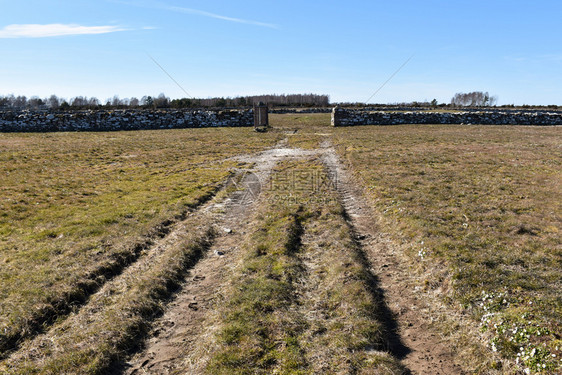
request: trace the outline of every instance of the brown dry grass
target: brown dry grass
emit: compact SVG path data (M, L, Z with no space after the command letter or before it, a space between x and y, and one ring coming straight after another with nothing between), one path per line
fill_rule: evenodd
M562 323L562 284L560 274L562 268L561 229L562 203L560 199L562 182L561 166L562 158L560 128L473 126L385 126L335 129L335 143L341 145L339 151L353 170L358 181L363 184L376 210L381 213L386 223L385 229L405 244L413 267L425 275L425 287L449 290L442 297L479 321L483 330L488 330L490 348L501 353L504 359L513 363L517 358L522 367L537 372L555 373L560 367ZM438 274L432 273L435 263L443 264Z
M271 134L257 136L249 129L190 129L184 130L95 133L0 134L0 283L0 357L26 337L31 335L82 303L102 284L136 259L142 250L167 232L171 224L201 202L211 197L227 177L234 163L221 160L237 154L258 151L277 142L279 135Z
M47 332L23 344L21 349L0 364L0 372L7 374L105 374L112 371L114 366L120 359L125 357L142 342L150 326L150 322L163 311L165 301L180 285L189 269L202 257L214 235L213 227L207 221L194 217L181 223L172 239L162 242L159 246L94 294L83 308L60 323L55 325Z
M538 373L555 373L561 369L562 285L561 215L562 158L560 128L473 126L395 126L328 129L329 115L272 115L273 132L258 135L247 129L209 129L110 133L0 134L0 283L0 347L4 351L59 318L45 343L41 338L23 344L12 363L4 361L2 370L17 373L99 373L107 368L116 355L124 355L161 307L158 301L169 293L207 235L188 237L159 258L152 271L124 282L105 299L95 300L99 313L92 322L84 323L78 318L63 319L75 303L77 308L108 279L122 272L151 244L194 207L213 196L235 163L221 160L240 153L258 151L285 136L285 132L299 130L288 138L291 146L316 149L328 134L366 192L374 209L382 216L382 228L401 243L411 267L419 276L418 284L430 291L443 291L441 298L451 310L472 317L505 362L485 363L509 371L517 366ZM309 200L317 195L303 189L286 192L291 199L264 203L244 247L247 253L226 296L216 350L208 369L212 373L314 373L329 369L401 372L396 360L379 350L386 347L377 298L369 289L369 274L343 216L332 190L321 191L322 201ZM286 163L278 170L320 170L318 163ZM490 370L476 363L479 357L464 353L470 367L484 373Z
M280 131L284 132L288 139L288 145L291 147L307 149L317 149L320 145L325 135L331 134L332 128L327 127L330 123L331 114L272 114L270 117L270 122L275 131Z

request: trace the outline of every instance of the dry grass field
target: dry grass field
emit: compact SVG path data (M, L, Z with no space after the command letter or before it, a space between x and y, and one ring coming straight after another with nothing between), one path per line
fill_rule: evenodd
M490 348L534 371L560 371L562 348L562 250L561 245L562 217L562 140L560 128L476 126L388 126L338 129L334 132L334 143L368 193L373 206L385 220L384 230L394 234L396 239L405 244L413 268L419 270L424 279L419 282L427 288L443 289L443 297L481 323L481 329L488 332Z
M109 278L120 272L157 238L163 236L171 224L214 194L229 175L234 163L223 160L237 154L258 151L277 142L276 135L254 136L249 129L207 129L195 130L95 133L5 134L0 135L0 270L0 352L4 355L24 338L35 334L82 303Z
M184 309L191 337L177 345L167 373L236 374L308 374L319 373L384 374L423 373L424 366L441 366L438 358L408 359L408 347L396 349L405 328L392 298L406 289L392 291L392 278L378 277L393 264L382 262L375 252L387 247L395 250L396 272L407 273L415 297L430 295L450 314L456 326L427 310L417 321L432 321L430 333L444 343L447 358L468 373L515 373L554 374L562 370L562 200L562 134L559 127L410 125L331 128L329 114L269 115L273 130L257 134L248 129L200 129L99 133L0 134L0 372L11 374L81 374L126 373L128 357L144 350L147 338L169 337L150 328L169 307L170 297L197 307ZM258 199L242 209L225 204L241 186L240 169L267 174ZM195 294L197 279L188 272L197 267L218 285L205 285L205 298L182 296L182 288ZM225 234L219 222L232 226L235 219L217 219L222 215L236 215L237 209L249 219ZM258 153L275 146L268 162L256 169L257 159L234 158ZM335 165L346 170L347 177L333 174ZM368 233L358 226L358 220L370 227ZM388 247L376 234L380 232L388 239ZM327 184L310 185L310 177ZM235 186L224 187L234 176ZM229 244L227 252L216 244ZM460 346L470 343L472 352ZM218 214L207 215L214 206Z

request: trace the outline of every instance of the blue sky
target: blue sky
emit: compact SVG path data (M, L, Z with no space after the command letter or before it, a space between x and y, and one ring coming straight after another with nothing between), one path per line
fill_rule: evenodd
M110 0L88 1L0 0L0 95L10 94L45 97L54 94L62 97L95 96L103 100L118 94L121 98L164 93L172 98L185 97L185 93L151 60L150 55L193 97L231 96L277 93L306 93L329 94L334 102L367 100L409 57L414 56L393 79L372 98L371 102L384 103L435 99L447 103L456 92L485 91L498 96L499 104L562 104L562 1L487 0L457 1L428 0L424 1L342 1L322 0L246 1Z

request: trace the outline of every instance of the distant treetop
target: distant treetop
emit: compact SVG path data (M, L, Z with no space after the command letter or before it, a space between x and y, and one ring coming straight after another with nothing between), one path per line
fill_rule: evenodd
M42 110L53 109L87 109L110 108L120 109L133 108L178 108L225 107L248 107L261 101L270 106L315 107L330 106L329 95L305 94L258 95L254 96L204 98L184 98L171 100L163 92L157 96L143 96L140 100L134 97L121 99L117 95L106 100L104 104L98 99L94 97L89 98L81 96L74 97L69 100L52 95L48 98L42 99L35 96L28 99L26 96L0 96L0 109L20 110L25 109Z

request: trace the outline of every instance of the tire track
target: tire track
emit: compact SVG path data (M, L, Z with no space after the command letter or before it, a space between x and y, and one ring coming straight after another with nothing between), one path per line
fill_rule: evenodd
M115 355L124 350L143 335L152 316L157 315L162 308L159 301L165 300L177 286L176 280L188 269L198 262L213 237L213 228L203 215L204 204L196 211L183 220L171 225L167 235L154 242L153 246L141 251L139 256L118 275L106 282L79 308L45 332L22 344L20 348L0 364L0 372L13 373L51 373L59 361L69 368L76 368L75 373L81 373L80 366L86 366L88 362L101 362L98 366L103 370L107 370L113 366L113 353L96 351L99 345L114 346ZM131 291L140 284L139 297L146 298L137 306ZM90 352L92 359L79 359ZM164 269L167 263L171 264L169 272ZM71 361L78 361L74 366Z
M88 290L87 296L80 300L72 299L67 303L68 308L60 313L51 315L48 327L45 320L40 327L47 328L43 333L38 330L32 334L26 336L27 340L20 338L15 347L0 362L0 372L4 369L10 369L11 373L17 373L23 368L29 365L29 370L22 370L25 374L32 369L35 365L55 357L60 350L68 341L61 345L58 341L65 335L60 332L76 329L72 327L88 327L90 323L100 319L100 311L108 307L103 305L108 296L122 293L127 289L127 285L133 285L138 277L151 269L152 264L166 254L167 250L175 247L184 245L185 233L196 232L199 238L192 238L196 242L215 236L212 229L217 227L212 223L213 217L209 212L212 207L222 205L236 199L236 192L232 193L230 197L223 194L228 188L228 184L236 180L236 175L241 175L244 171L235 171L233 178L203 196L193 205L177 216L164 222L150 234L146 240L136 245L132 254L127 254L126 259L121 259L114 265L105 265L101 268L107 271L107 276L96 276L96 285ZM190 258L185 266L189 268L197 262L202 254L197 250ZM170 291L164 291L160 299L166 299ZM75 346L86 345L82 342L88 338L79 338L80 342ZM249 156L243 159L260 160L260 158ZM155 306L151 309L161 310L160 306ZM267 155L271 156L271 150L266 150ZM210 246L208 242L200 246ZM139 326L140 331L147 329ZM170 288L175 288L172 281ZM205 223L203 228L199 223Z
M151 373L161 374L246 373L291 373L295 371L303 374L322 373L403 374L408 373L388 351L386 324L380 318L386 311L380 294L372 290L373 277L346 221L334 190L294 192L296 201L287 204L272 191L267 193L252 226L252 235L245 238L242 254L231 263L237 264L227 282L210 287L224 292L205 314L212 317L202 321L198 332L194 336L178 334L177 339L191 341L169 357L159 357L168 362L168 368L163 369L149 363L153 358L144 359L145 368L135 368L132 374ZM297 212L299 226L290 250L276 254L275 247L268 244L269 237L274 244L285 231L271 232L271 223ZM321 165L308 154L304 163L286 163L279 171L281 180L289 173L298 172L301 165L305 174L315 168L322 173ZM170 346L169 338L165 337L160 344ZM255 298L270 294L273 300ZM319 194L331 202L319 201ZM277 285L286 291L280 292L273 285ZM187 358L182 365L178 358ZM323 178L321 173L314 177Z
M218 202L208 208L206 213L213 217L213 222L217 229L217 235L209 250L201 260L191 269L181 287L181 291L169 306L163 316L156 321L151 331L142 351L130 360L121 364L121 373L130 374L169 374L176 370L181 362L185 348L197 345L197 338L213 305L215 294L222 284L230 266L236 257L239 250L239 246L245 233L245 226L254 206L242 204L236 199L230 199L225 202Z
M8 336L0 336L0 360L7 358L12 353L18 350L23 343L35 337L52 326L55 322L59 322L71 313L75 313L87 303L90 297L99 291L104 285L120 275L129 267L139 260L145 253L150 252L150 248L159 240L164 238L173 231L174 226L180 223L199 210L223 188L219 186L201 197L191 206L173 218L167 219L154 227L128 250L122 251L113 255L111 259L105 262L90 272L70 291L50 305L38 310L35 315L27 324L27 329Z
M343 215L353 238L359 260L367 270L371 294L379 303L379 317L383 316L384 338L382 346L374 346L370 349L382 356L386 350L406 366L401 370L389 370L389 372L419 374L463 374L461 368L455 364L455 357L450 349L431 328L426 319L420 312L424 311L424 302L410 290L411 276L390 245L377 230L370 208L359 187L354 185L329 142L325 140L320 149L309 151L290 149L282 147L266 151L258 157L241 157L236 160L257 164L256 171L263 183L277 163L289 157L308 158L321 157L333 182L344 210ZM210 252L193 270L181 293L174 302L172 307L158 323L145 350L128 363L126 374L177 374L185 372L192 374L201 374L205 372L205 358L209 357L210 344L217 328L211 316L215 313L216 305L234 266L241 259L238 246L246 234L244 228L260 203L253 202L251 206L241 207L242 211L228 211L220 225L233 231L220 236ZM302 301L299 314L307 317L310 322L324 319L320 301L313 298L322 281L314 274L320 266L318 258L323 250L318 247L318 238L305 228L302 247L308 249L302 256L303 266L307 275L302 281L301 295ZM320 350L305 359L317 373L328 371L326 358L330 356ZM322 329L312 323L309 333L313 335L321 335ZM218 205L215 209L224 210L224 206ZM311 343L311 347L321 348L317 344ZM219 251L225 255L216 256ZM320 359L326 362L315 362Z
M303 240L302 260L306 271L306 277L301 286L301 309L309 324L308 332L302 336L306 338L306 357L312 366L314 374L333 373L360 374L410 374L409 370L398 362L408 350L402 344L394 329L395 323L385 303L384 296L377 287L377 279L371 272L360 245L355 239L353 229L346 221L345 210L337 216L327 212L306 225Z
M415 282L409 269L400 259L392 243L379 232L376 226L376 220L360 187L353 183L349 172L340 161L334 149L330 147L330 143L326 141L323 145L325 151L323 160L331 176L336 176L335 183L348 216L349 225L353 228L357 241L364 250L365 257L372 267L371 272L378 277L380 291L388 302L390 318L395 319L397 325L391 328L395 336L389 341L390 349L408 368L412 374L464 374L450 346L431 328L427 314L429 310L427 303L412 289Z
M271 173L279 161L289 158L300 158L310 156L313 152L284 147L287 141L282 141L274 148L265 151L257 155L247 155L239 156L229 159L254 165L252 169L244 171L244 180L237 184L245 190L235 192L223 202L218 202L207 209L217 227L219 233L208 253L191 271L180 292L163 316L157 321L143 350L127 362L122 363L120 373L134 375L147 373L154 374L174 374L186 369L189 374L203 373L205 363L199 359L207 348L202 346L212 334L212 324L209 319L215 309L218 298L225 287L233 268L240 260L241 254L239 246L244 241L246 230L251 218L260 204L259 197L260 193L254 184L258 179L260 188L266 185Z
M95 337L65 338L65 331L77 331L104 318L107 300L127 291L143 273L149 272L155 263L161 264L170 250L187 240L201 243L183 263L175 281L160 292L158 306L153 306L147 321L131 326L136 331L136 344L127 348L128 353L143 348L127 362L114 355L101 368L113 374L150 374L204 373L213 336L217 334L216 312L222 291L227 287L233 269L242 256L239 246L246 237L247 226L262 203L259 198L261 188L265 185L278 162L289 158L321 159L335 187L342 207L343 228L349 232L351 243L338 249L341 254L349 252L359 265L370 294L377 303L372 312L383 327L370 339L374 344L350 351L357 360L350 360L344 372L355 373L361 371L352 363L364 363L366 357L387 358L388 373L437 374L461 374L461 369L455 363L454 354L431 329L421 312L426 311L425 302L411 291L411 276L391 246L377 230L374 217L360 188L354 184L327 139L318 150L289 149L282 143L257 155L241 156L231 159L254 165L253 169L237 171L240 180L232 179L234 185L226 188L224 197L216 192L178 222L168 224L167 232L148 249L140 249L138 258L98 289L79 310L43 334L24 344L22 348L0 366L0 370L10 369L9 373L26 373L30 363L41 367L44 362L54 363L66 350L81 350L95 344ZM323 307L324 299L317 297L324 281L317 270L327 265L322 257L324 250L314 223L303 228L300 258L304 272L299 290L301 302L296 305L294 313L305 318L310 323L305 336L312 337L303 348L305 360L316 373L330 372L330 362L339 348L331 352L322 345L330 343L331 338L318 322L329 320ZM152 326L148 341L142 343L151 321L163 313ZM336 258L331 263L343 262L343 270L354 263ZM395 366L394 358L400 359L405 367ZM332 245L340 240L329 237L329 230L327 235ZM186 238L186 233L196 233L195 237ZM337 284L348 283L335 277ZM340 352L341 359L350 353ZM176 293L172 302L167 298ZM353 313L343 309L343 315ZM243 189L231 191L234 186ZM344 274L354 273L349 269Z

